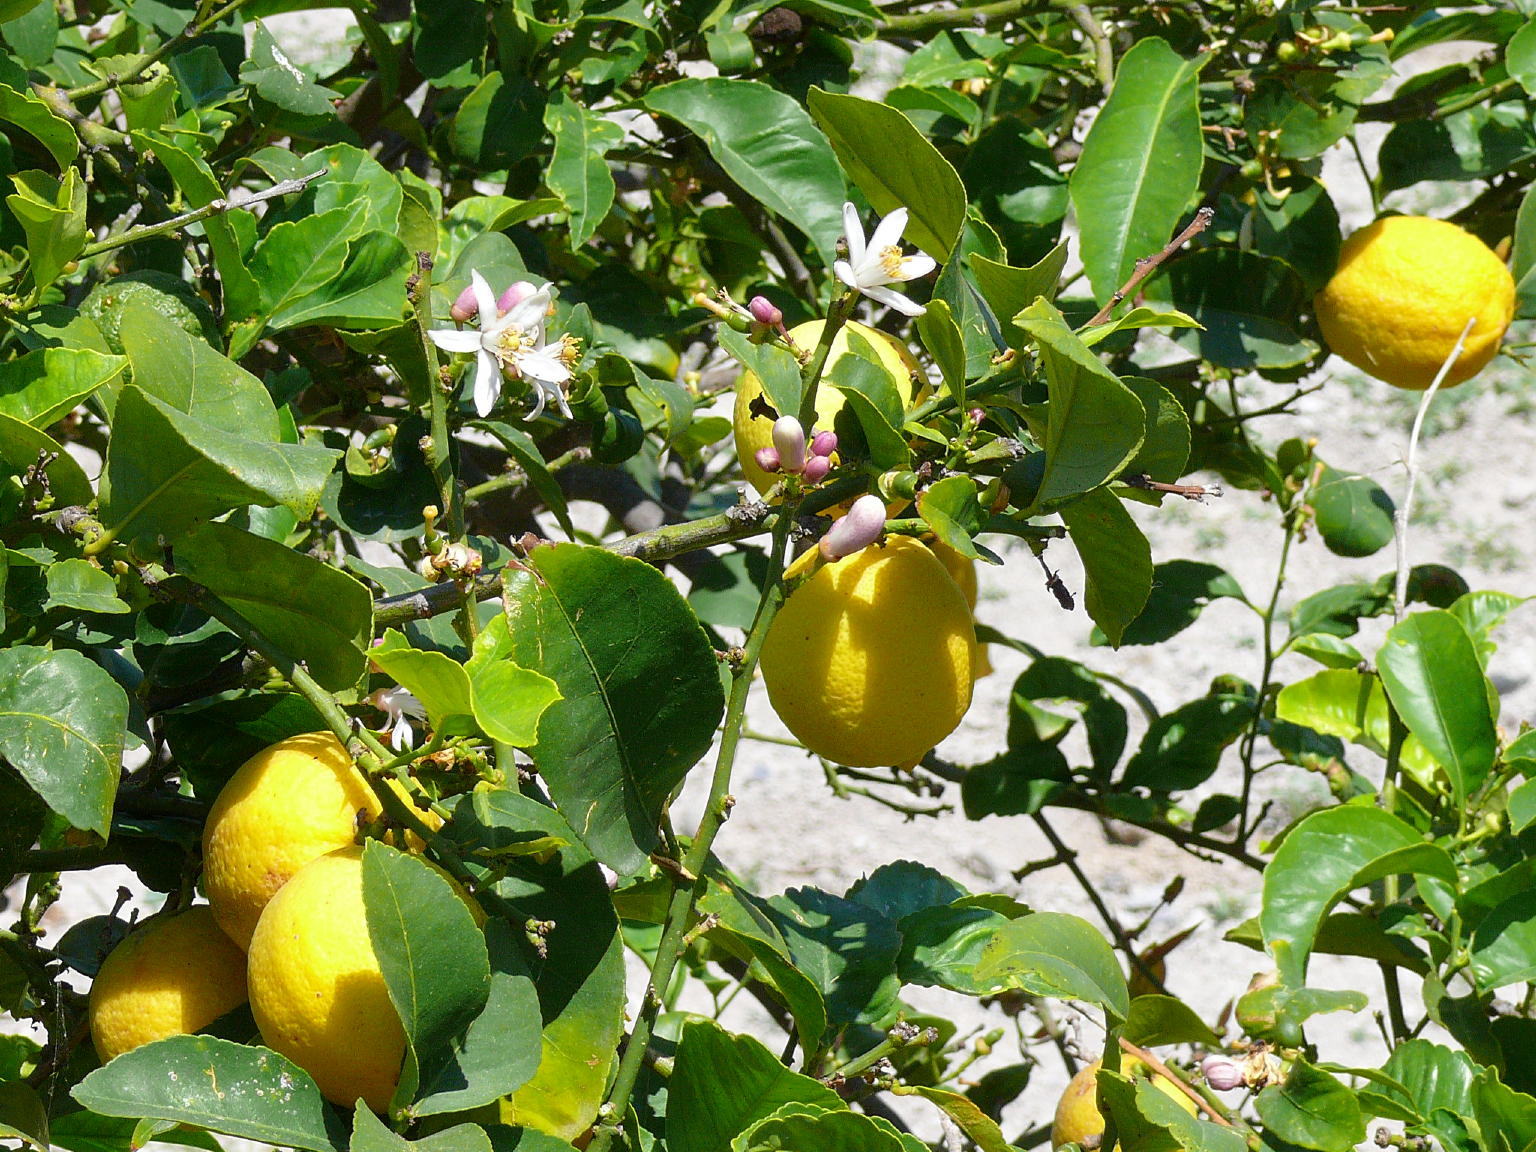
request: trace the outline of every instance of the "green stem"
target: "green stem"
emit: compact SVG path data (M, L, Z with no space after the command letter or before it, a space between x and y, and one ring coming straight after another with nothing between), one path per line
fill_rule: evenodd
M929 1029L916 1030L910 1025L900 1025L890 1030L879 1044L834 1070L827 1078L838 1078L847 1079L860 1075L886 1057L905 1048L916 1045L925 1046L933 1041L934 1035Z
M833 301L816 347L811 356L802 369L803 393L797 417L802 427L808 432L813 428L817 417L816 406L818 387L836 336L851 317L859 295L851 291Z
M460 541L464 534L463 499L458 489L452 463L452 444L448 421L448 392L439 372L436 348L429 336L432 319L431 280L432 262L428 253L417 252L417 268L409 288L415 324L425 360L430 444L425 456L443 509L445 533L451 541Z
M1115 66L1110 41L1103 27L1086 4L1075 4L1068 10L1069 14L1088 38L1094 50L1095 73L1106 97L1112 92Z
M464 493L465 503L473 503L501 490L524 487L528 482L527 474L518 469L512 469L467 489ZM550 473L554 473L569 465L590 459L592 449L584 445L573 448L549 462L546 467Z
M72 101L100 94L112 88L135 81L162 59L243 7L250 0L231 0L227 4L200 21L188 25L121 75L110 75L101 79L66 91L65 95Z
M946 28L983 26L1012 19L1040 10L1059 10L1073 6L1066 0L996 0L992 3L976 4L962 4L955 8L886 17L883 31L895 37L915 37L928 32Z

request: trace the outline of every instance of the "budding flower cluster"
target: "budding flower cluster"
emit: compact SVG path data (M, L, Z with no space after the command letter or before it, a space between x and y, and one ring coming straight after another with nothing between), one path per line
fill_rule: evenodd
M837 450L837 438L835 433L828 431L816 432L807 446L806 435L799 421L794 416L782 416L775 422L772 432L773 446L758 449L753 458L758 466L768 473L782 472L803 476L807 483L817 484L826 477L831 467L830 456Z

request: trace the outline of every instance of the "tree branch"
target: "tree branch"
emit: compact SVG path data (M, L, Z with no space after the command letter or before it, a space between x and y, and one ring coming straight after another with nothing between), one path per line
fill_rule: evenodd
M1139 258L1129 279L1089 321L1084 327L1089 328L1106 322L1114 308L1137 288L1139 284L1164 261L1206 228L1214 217L1214 209L1207 206L1199 209L1190 224L1159 252L1149 257Z

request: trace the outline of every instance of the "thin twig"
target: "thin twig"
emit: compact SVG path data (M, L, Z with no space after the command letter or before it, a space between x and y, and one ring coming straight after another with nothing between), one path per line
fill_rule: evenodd
M1160 1075L1173 1084L1215 1122L1223 1126L1232 1127L1232 1122L1222 1113L1202 1097L1198 1092L1175 1073L1159 1058L1147 1049L1138 1046L1120 1036L1119 1043L1123 1050L1142 1062L1156 1074Z
M1208 206L1198 210L1190 224L1159 252L1151 256L1139 258L1129 279L1089 321L1085 327L1090 328L1105 322L1115 307L1135 290L1138 285L1155 269L1197 235L1204 231L1214 217L1214 209Z
M226 4L203 20L192 22L121 74L112 74L91 83L67 90L64 94L72 101L100 94L108 90L137 80L162 59L243 7L250 0L231 0Z
M1462 353L1467 338L1476 322L1475 315L1466 322L1455 344L1421 398L1412 426L1404 462L1407 480L1403 501L1394 514L1394 525L1396 537L1396 575L1394 595L1394 622L1400 622L1405 615L1409 572L1408 563L1408 540L1412 505L1417 477L1416 457L1423 424L1432 399L1450 370Z
M1103 27L1086 4L1076 4L1069 9L1069 14L1093 45L1096 75L1106 97L1110 95L1114 82L1114 62L1111 44Z

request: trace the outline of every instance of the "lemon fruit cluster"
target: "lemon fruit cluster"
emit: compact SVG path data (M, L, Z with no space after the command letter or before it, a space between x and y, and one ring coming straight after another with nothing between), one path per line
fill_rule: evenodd
M973 684L975 643L971 612L964 595L931 549L913 539L897 536L820 568L790 595L770 626L759 660L772 707L791 732L812 752L853 768L911 764L955 730L970 704Z
M247 1000L246 959L244 952L220 930L208 905L197 905L175 914L155 916L127 935L104 960L91 987L87 1016L93 1043L103 1063L148 1042L201 1030Z
M1414 391L1428 388L1469 319L1474 321L1461 354L1443 381L1448 387L1471 378L1493 358L1515 311L1515 285L1507 266L1481 240L1449 222L1423 217L1385 217L1352 234L1342 247L1338 270L1313 301L1318 321L1329 347L1351 364L1395 387Z
M857 335L869 344L906 405L914 400L914 372L918 372L918 365L905 345L887 334L855 322L847 322L833 339L816 397L816 429L831 430L845 403L844 393L826 383L840 359L853 353L849 335ZM753 402L764 395L763 384L753 372L743 372L736 385L733 421L736 450L744 476L757 492L766 493L774 483L774 477L759 466L754 457L758 450L771 446L772 418L752 413ZM788 332L796 347L813 350L819 343L825 320L815 320L794 327Z
M1097 1075L1102 1061L1095 1061L1078 1071L1069 1083L1058 1103L1051 1130L1051 1146L1053 1150L1070 1143L1084 1145L1089 1138L1101 1135L1105 1129L1105 1121L1097 1106ZM1192 1099L1164 1075L1158 1074L1151 1077L1154 1086L1192 1115L1198 1114L1198 1107ZM1122 1071L1133 1077L1146 1076L1149 1070L1139 1059L1131 1058L1124 1063Z

